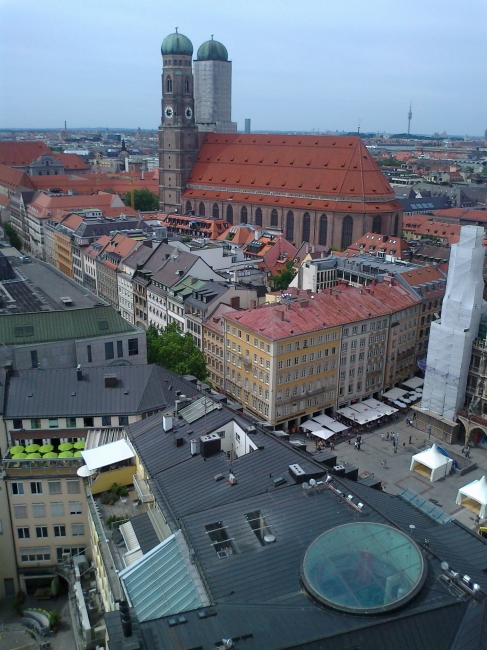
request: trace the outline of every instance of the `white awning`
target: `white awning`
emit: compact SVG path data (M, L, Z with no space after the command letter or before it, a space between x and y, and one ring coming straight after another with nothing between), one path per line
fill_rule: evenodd
M135 455L131 447L125 439L124 439L88 450L81 451L82 456L89 470L93 470L110 465L135 457Z
M419 377L412 377L412 378L403 382L402 381L402 386L404 386L407 388L414 390L418 388L423 386L425 380Z
M384 413L379 413L378 411L370 409L366 410L362 414L353 409L348 407L341 409L336 412L351 420L359 424L365 424L374 421L383 417Z
M391 415L397 412L398 410L388 405L373 398L369 398L361 403L367 404L367 405L376 410L386 415Z
M407 394L407 392L409 391L398 388L394 388L390 390L383 394L383 397L389 400L396 400Z
M311 420L309 420L299 425L304 429L313 432L321 430L321 425Z
M349 427L343 424L324 414L322 414L313 418L313 421L317 422L328 429L336 433L345 431L349 429Z
M78 468L77 473L80 477L86 478L92 475L95 471L96 470L91 470L85 465L81 466L83 467Z
M319 430L321 431L314 431L311 435L316 436L324 440L326 440L335 435L335 432L324 429Z

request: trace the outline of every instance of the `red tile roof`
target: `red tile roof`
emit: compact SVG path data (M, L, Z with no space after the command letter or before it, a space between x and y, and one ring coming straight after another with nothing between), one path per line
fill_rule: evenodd
M300 299L288 304L271 304L224 316L232 324L244 326L257 334L273 340L320 331L326 328L334 327L394 313L420 303L410 292L393 282L384 282L362 289L341 285L339 289L327 290L321 293L309 294L300 291Z
M40 190L47 190L51 188L58 188L65 192L73 189L78 194L91 194L97 191L110 191L122 195L132 190L132 186L135 190L146 189L158 195L158 181L153 179L151 174L145 174L145 179L141 179L138 173L133 173L133 186L130 175L125 176L122 174L94 174L88 173L79 175L73 174L66 174L54 176L35 176L31 177L31 181L34 188Z
M85 170L89 170L90 166L77 154L67 154L53 153L53 157L60 160L63 164L66 172L78 171Z
M234 192L234 200L257 204L294 206L300 208L352 211L363 211L364 200L372 202L368 211L401 209L390 186L359 137L234 134L212 134L207 135L188 180L185 198L229 199ZM335 199L348 199L337 203Z
M369 253L376 255L380 252L386 255L393 255L403 260L410 246L406 241L399 237L388 235L384 235L373 233L366 233L355 243L350 246L345 252L351 255L362 252Z
M451 245L459 241L461 226L460 224L454 224L431 220L422 223L415 231L418 235L426 237L437 237L447 241Z
M30 204L28 210L34 214L39 218L53 218L62 211L93 208L103 209L111 207L112 203L119 198L113 194L101 192L93 195L66 195L54 196L44 193L40 193Z
M5 165L0 165L0 186L4 186L11 190L15 190L19 187L24 187L28 189L33 189L34 187L29 176L24 171L17 169L15 169Z
M411 270L406 270L400 273L402 278L411 286L413 287L430 282L438 281L446 283L446 278L439 268L431 265L427 265L423 267Z
M48 154L52 153L44 142L30 141L4 141L0 143L0 164L15 167L23 167L29 165L42 154Z

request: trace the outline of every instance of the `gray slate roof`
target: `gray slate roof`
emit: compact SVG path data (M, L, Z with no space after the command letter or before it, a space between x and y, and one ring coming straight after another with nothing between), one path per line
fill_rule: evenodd
M14 372L8 383L6 394L5 418L35 418L116 415L129 415L167 408L174 404L175 392L181 386L186 391L191 391L191 386L174 373L155 365L139 365L137 366L97 367L83 370L83 380L78 382L76 369L39 369ZM113 388L105 388L104 379L105 374L117 374L117 386Z

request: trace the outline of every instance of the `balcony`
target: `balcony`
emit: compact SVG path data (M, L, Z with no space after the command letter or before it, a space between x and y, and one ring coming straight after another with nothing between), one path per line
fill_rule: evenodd
M133 484L138 497L141 503L148 503L154 501L154 497L150 491L149 487L146 481L136 472L133 476Z
M10 478L51 476L55 475L62 476L76 475L78 468L84 464L83 458L67 458L63 459L59 458L47 459L49 458L29 459L14 459L9 456L2 460L2 465L5 477Z

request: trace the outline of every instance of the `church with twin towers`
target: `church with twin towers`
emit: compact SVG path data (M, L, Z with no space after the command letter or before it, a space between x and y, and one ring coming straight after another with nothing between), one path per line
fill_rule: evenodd
M161 211L224 219L230 224L246 223L282 232L287 240L299 246L304 241L343 250L367 232L400 237L402 229L402 209L392 189L360 138L356 136L237 133L237 125L231 118L232 66L226 47L212 38L200 46L194 59L192 42L177 30L162 42L162 107L159 131L159 198Z

